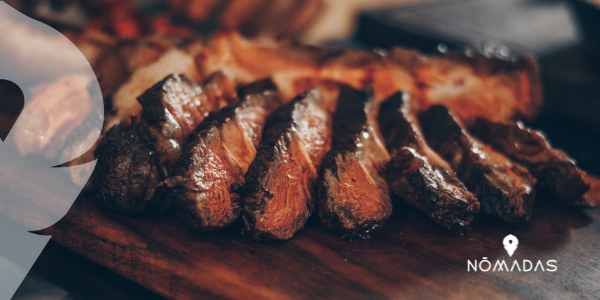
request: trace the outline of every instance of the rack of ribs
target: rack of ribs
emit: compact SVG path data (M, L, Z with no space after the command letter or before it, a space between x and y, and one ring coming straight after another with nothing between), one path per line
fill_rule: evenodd
M323 160L320 172L318 209L322 224L340 234L342 238L369 238L371 234L381 229L391 215L392 205L389 194L389 189L382 175L383 164L390 158L379 135L376 120L377 104L370 93L353 89L348 86L342 86L332 124L332 147Z
M410 106L412 99L405 93L400 92L393 95L381 104L378 119L382 134L392 158L385 167L385 177L392 191L407 202L425 213L434 221L440 225L452 231L459 231L470 224L474 216L479 210L479 203L474 195L466 189L452 170L449 164L433 151L425 141L415 115L415 108Z
M529 222L534 198L534 191L533 187L536 181L526 169L473 137L463 128L459 120L445 106L435 105L419 115L419 120L428 143L441 157L445 159L456 172L458 177L477 197L484 212L497 216L513 226L520 227L526 226Z

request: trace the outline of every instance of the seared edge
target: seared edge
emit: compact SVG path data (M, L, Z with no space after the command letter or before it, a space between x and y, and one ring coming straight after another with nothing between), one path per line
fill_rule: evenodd
M526 168L516 163L477 140L466 132L451 112L444 106L437 105L420 114L419 118L423 131L429 145L440 154L442 158L448 161L460 180L477 196L484 212L497 216L514 226L521 227L526 226L529 222L534 196L533 186L536 182Z
M317 176L317 168L320 164L323 153L330 149L330 128L331 112L327 110L327 104L323 102L322 93L317 89L312 89L300 95L270 115L264 130L264 137L260 144L256 157L245 176L245 184L237 190L244 196L245 202L243 215L247 233L254 239L265 240L283 240L291 238L297 231L303 228L314 207L315 187Z
M459 231L470 224L474 216L479 210L479 203L476 198L458 179L448 164L439 157L425 142L418 124L411 111L409 98L407 94L398 92L383 102L380 107L378 119L380 128L388 149L392 157L385 167L385 178L391 190L410 204L424 212L435 222L452 231Z
M391 214L392 206L389 194L389 189L382 175L383 164L389 159L389 155L385 149L379 135L376 122L377 106L375 101L370 93L359 91L347 86L342 86L332 126L332 149L325 157L320 171L319 190L319 215L324 226L337 232L344 238L369 238L371 234L381 229Z
M210 114L191 136L189 141L176 165L175 176L165 181L164 185L171 189L169 195L180 207L184 217L192 229L210 230L224 227L234 221L239 215L243 206L240 195L231 192L229 188L233 185L244 183L244 176L256 154L255 148L260 140L266 117L279 106L279 98L274 84L269 80L265 80L240 88L239 93L241 100L216 112Z
M585 172L579 169L574 161L565 152L553 148L543 133L525 126L522 122L495 122L478 118L470 130L476 137L489 144L496 150L504 154L526 167L538 181L540 187L548 191L563 203L574 205L580 203L583 196L590 188L589 184L584 181Z

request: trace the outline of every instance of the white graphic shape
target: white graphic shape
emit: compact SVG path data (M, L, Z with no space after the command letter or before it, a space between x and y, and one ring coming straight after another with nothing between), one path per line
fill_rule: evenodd
M510 234L506 236L503 241L504 248L505 248L510 257L512 257L518 246L518 242L519 244L517 237L511 234Z

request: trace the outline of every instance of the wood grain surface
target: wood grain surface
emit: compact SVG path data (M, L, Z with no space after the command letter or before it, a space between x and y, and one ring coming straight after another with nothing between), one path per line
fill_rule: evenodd
M190 233L176 217L156 218L141 218L133 216L122 216L99 210L88 198L80 197L64 219L46 231L55 241L168 298L175 299L402 299L410 298L421 299L445 298L460 299L587 299L600 297L600 214L598 210L580 210L552 204L540 197L535 208L531 226L526 229L515 229L490 216L479 215L464 235L450 235L418 211L395 198L394 213L385 228L371 240L361 241L341 240L320 226L318 219L312 218L306 227L289 241L272 243L255 243L240 234L242 226L239 222L225 229L208 233ZM549 272L467 272L467 261L480 260L485 256L492 262L503 260L512 265L512 260L557 260L558 271ZM508 256L501 242L508 233L519 237L519 246L512 258Z

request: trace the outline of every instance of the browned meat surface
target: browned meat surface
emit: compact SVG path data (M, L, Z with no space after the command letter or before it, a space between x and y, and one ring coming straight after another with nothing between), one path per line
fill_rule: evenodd
M312 89L298 96L269 116L256 157L245 176L245 184L238 189L245 199L244 220L247 231L252 238L263 240L283 240L291 238L297 231L303 228L307 219L313 211L316 194L315 189L318 169L324 156L331 147L331 117L336 97L330 97L327 90Z
M589 190L585 193L581 199L576 205L590 207L596 207L600 206L600 179L596 176L589 174L585 173L583 176L584 182L590 186Z
M344 238L369 238L371 234L381 229L391 214L392 206L389 194L389 189L382 175L382 169L389 156L379 135L376 119L377 111L377 104L370 93L343 86L341 89L332 126L332 149L324 158L320 172L319 189L319 215L324 226L337 232Z
M406 93L399 92L389 98L380 105L378 120L380 128L388 150L392 157L385 167L385 178L391 190L410 204L427 214L433 221L450 230L457 231L469 225L475 215L479 210L479 203L476 198L459 180L448 164L426 144L417 120L414 116L414 108L410 107L411 100Z
M542 103L541 88L537 64L531 56L525 56L511 60L504 60L477 55L468 57L462 53L451 53L443 55L424 55L416 51L397 47L390 50L390 58L411 71L416 87L412 93L419 103L421 110L426 110L430 105L443 104L460 117L462 121L471 124L477 116L496 121L509 120L515 117L532 118L537 114Z
M583 195L589 190L590 186L584 180L585 173L576 166L575 161L564 152L553 148L542 132L526 127L520 122L494 122L483 119L477 119L470 131L480 139L490 145L496 150L506 155L516 162L528 168L543 189L548 190L562 202L569 204L575 204L580 202Z
M210 230L223 227L234 221L239 215L243 206L239 195L230 193L231 185L244 183L244 176L255 157L258 144L260 140L266 117L279 106L278 94L274 85L269 79L239 89L240 101L209 115L191 136L189 141L176 165L175 176L167 180L164 184L172 188L170 195L180 207L185 218L193 229Z
M142 107L142 116L135 126L119 125L108 131L94 154L98 160L91 188L96 193L98 201L110 208L127 212L141 212L153 206L161 208L168 207L169 203L162 197L154 197L158 184L171 174L173 168L191 132L202 122L209 111L218 108L220 97L208 97L200 85L183 75L169 75L141 95L138 100ZM123 159L135 162L145 162L152 172L161 176L149 176L146 169L142 168L142 164L122 163ZM129 186L135 187L136 192L123 193L123 189ZM118 178L118 180L110 180L103 178L110 174L110 178ZM108 154L109 150L116 154Z
M200 51L196 58L200 73L206 75L222 69L238 82L247 83L263 78L271 77L281 90L284 100L290 99L306 89L304 83L307 79L330 80L345 83L358 89L373 90L375 98L379 101L387 98L399 90L405 91L413 95L422 110L436 104L445 104L468 122L478 116L494 120L506 120L517 116L534 117L541 104L541 90L537 65L531 57L525 57L512 62L480 56L470 57L455 54L427 56L414 51L397 48L390 50L389 54L378 54L373 52L312 47L294 44L247 40L235 33L220 33Z
M477 197L484 212L497 216L514 226L521 227L528 224L534 198L534 191L533 186L536 182L526 168L516 163L477 140L467 133L453 114L445 106L437 105L420 114L419 118L423 131L429 145L445 159L456 172L459 178Z
M130 125L116 125L108 131L94 152L98 160L93 176L93 188L97 202L106 207L114 210L126 212L142 212L152 208L164 209L165 207L155 201L154 196L155 187L168 175L164 165L154 149L153 139L147 124L143 122L136 122Z

